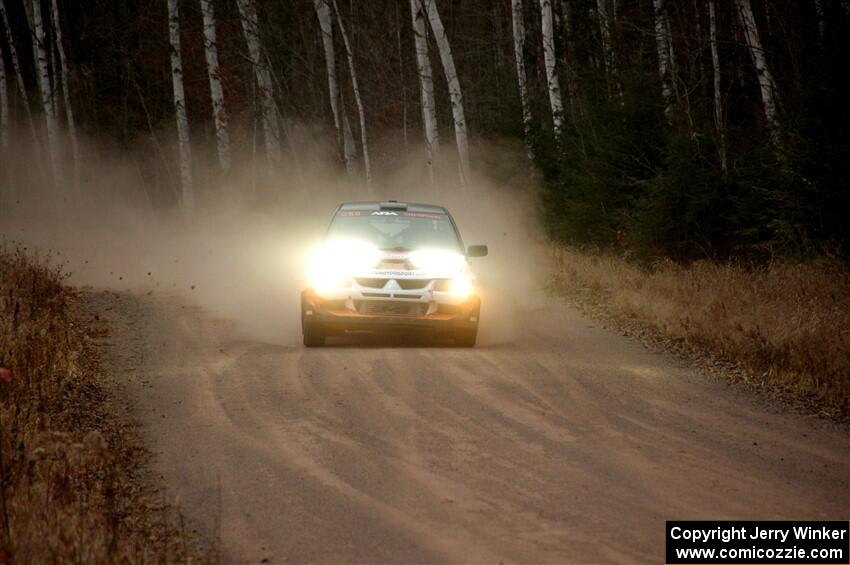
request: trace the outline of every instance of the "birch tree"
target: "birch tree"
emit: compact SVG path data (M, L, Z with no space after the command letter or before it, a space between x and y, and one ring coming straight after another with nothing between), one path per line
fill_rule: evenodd
M324 51L330 103L336 134L338 147L342 154L347 173L352 176L354 169L354 162L356 158L356 151L348 122L344 104L342 104L341 93L337 76L333 29L333 21L330 7L326 0L314 0L314 5L319 23Z
M39 150L38 138L32 113L29 98L22 74L17 51L8 18L5 6L5 0L0 0L0 15L2 18L14 72L16 77L16 82L21 100L23 104L28 123L36 150Z
M570 109L575 110L578 106L578 99L575 73L570 59L575 52L573 16L571 4L569 0L562 0L561 3L563 27L564 45L565 49L562 58L566 75L565 80L567 88L567 101Z
M167 0L169 30L170 56L172 76L173 95L178 136L179 156L180 160L182 204L187 215L191 216L194 211L194 201L190 138L183 79L180 34L178 0Z
M774 82L766 61L765 54L759 35L751 5L750 0L735 0L739 20L743 29L746 41L756 72L766 120L773 142L778 144L779 130L779 123L777 115L777 106Z
M461 180L461 184L464 188L470 180L470 163L467 128L461 87L455 66L448 37L441 20L435 0L415 0L424 4L430 25L439 53L441 62L447 82L452 109L456 141L458 151Z
M543 47L544 53L544 61L550 105L552 113L554 129L557 135L562 134L563 116L563 107L558 76L556 66L555 44L551 0L540 0Z
M358 83L353 52L336 0L333 0L333 5L346 53L352 86L359 117L360 124L361 142L364 164L364 171L367 187L371 190L372 177L371 176L371 167L367 136L365 112Z
M231 166L230 145L228 126L228 117L225 103L218 56L216 22L213 4L212 0L200 0L201 9L203 20L205 56L211 96L213 119L215 127L217 152L221 171L224 176L228 175Z
M354 170L357 154L356 146L349 120L344 97L342 90L339 91L339 103L341 114L343 137L343 151L347 152L346 158L350 168L349 174L354 174Z
M717 30L715 8L715 0L709 0L709 22L710 44L713 72L714 110L714 118L718 141L718 154L720 161L722 170L725 175L728 171L726 147L725 130L723 115L723 101L721 89L721 78L717 34Z
M823 0L814 0L815 9L817 20L818 36L819 38L820 46L823 47L823 45L825 34L825 16L824 11Z
M70 94L68 75L68 65L64 45L57 0L52 0L51 5L52 21L55 41L59 57L62 90L64 99L66 121L71 145L74 173L74 186L78 187L79 179L80 153L73 107Z
M51 31L50 10L49 5L46 15L43 11L43 25L45 28L46 41L48 56L48 76L50 80L51 88L51 97L53 101L52 108L57 127L61 127L59 123L60 107L62 101L59 97L60 84L57 70L55 48L55 37Z
M30 105L30 100L21 70L21 65L18 59L18 51L15 45L15 41L12 35L12 29L9 25L9 19L6 13L6 7L5 0L0 0L0 14L3 20L3 29L6 34L6 39L9 46L9 54L12 60L12 69L15 73L15 82L18 87L18 94L23 104L27 120L33 145L32 146L39 161L42 161L41 143L39 141ZM26 9L26 2L24 6Z
M603 51L603 57L606 74L614 83L618 98L622 103L623 95L622 86L619 79L611 37L611 18L609 15L607 7L607 0L597 0L597 10L600 29L600 35Z
M45 28L41 8L40 0L32 0L29 11L33 28L32 36L37 78L46 127L48 154L48 161L52 177L54 181L61 177L61 167L58 135L59 135L55 109L55 104L49 71Z
M670 45L671 43L669 35L670 30L667 19L665 0L653 0L654 18L654 31L656 47L658 59L658 70L661 83L662 92L662 96L664 104L664 114L668 121L672 121L673 97L671 49Z
M432 69L430 62L424 15L420 0L410 0L415 51L416 55L417 70L420 86L421 107L429 169L433 180L433 164L439 149L438 127Z
M2 43L0 43L0 154L4 155L9 143L9 107L7 83L5 68L5 55ZM2 160L5 162L5 158Z
M0 41L0 206L10 206L15 200L14 193L15 189L10 174L7 154L9 147L9 115L10 107L9 103L5 65L5 55L2 43ZM4 185L7 190L2 190Z
M529 157L531 157L531 150L530 141L532 116L528 96L527 79L524 58L525 34L525 30L522 0L512 0L512 24L517 73L518 87L521 105L524 134Z
M679 75L676 55L671 27L671 22L665 4L665 8L663 12L664 17L666 42L669 53L669 71L671 84L674 98L678 99L679 95L677 78Z
M399 61L399 84L402 94L402 126L404 147L406 152L408 146L407 91L404 68L405 68L402 45L402 26L400 14L399 2L395 2L395 20L396 28L397 50Z
M573 36L574 32L573 25L573 15L570 0L562 0L561 3L562 16L563 20L565 42L568 51L572 51L574 47L573 42Z
M280 157L280 127L274 97L273 84L270 71L263 57L259 32L258 18L255 0L237 0L237 5L240 15L241 22L260 97L261 111L267 160L270 166L274 167L278 165Z

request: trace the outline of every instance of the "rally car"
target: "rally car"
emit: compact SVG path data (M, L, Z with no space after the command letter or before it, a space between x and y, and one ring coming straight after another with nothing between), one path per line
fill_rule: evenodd
M480 317L480 304L468 258L487 256L488 250L486 245L464 245L455 222L447 210L441 206L390 201L383 202L354 202L341 204L335 212L322 245L312 256L308 270L308 284L301 297L301 317L304 346L311 347L324 345L327 336L361 331L398 333L412 331L425 331L450 337L458 346L471 347L475 345Z

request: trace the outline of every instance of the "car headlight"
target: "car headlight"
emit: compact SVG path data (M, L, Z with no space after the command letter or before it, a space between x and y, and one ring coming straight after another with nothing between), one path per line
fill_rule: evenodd
M320 268L311 269L308 277L310 286L320 295L325 294L336 289L348 287L351 285L351 279L349 275L342 270L334 267L328 268Z
M449 293L458 298L466 298L472 294L473 290L473 286L471 278L467 275L459 275L449 279L442 279L436 283L435 290Z
M323 294L338 288L344 288L351 285L351 278L358 273L372 268L380 260L380 252L376 247L363 242L351 240L336 240L324 244L313 253L308 270L308 284L319 294Z
M449 292L453 295L459 298L466 298L471 294L473 289L472 282L468 276L458 276L450 280L449 288Z
M467 271L468 267L465 256L457 252L434 249L416 250L410 254L410 261L418 268L432 273L441 279L435 286L435 290L449 293L458 298L467 298L473 291L472 278Z

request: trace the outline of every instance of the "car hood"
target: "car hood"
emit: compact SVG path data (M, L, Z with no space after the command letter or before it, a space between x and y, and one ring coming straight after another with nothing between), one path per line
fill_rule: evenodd
M370 269L365 270L357 276L364 276L392 278L448 278L462 274L468 274L468 265L465 260L459 265L433 265L427 268L415 264L410 257L415 251L406 252L388 251L382 253L380 260Z

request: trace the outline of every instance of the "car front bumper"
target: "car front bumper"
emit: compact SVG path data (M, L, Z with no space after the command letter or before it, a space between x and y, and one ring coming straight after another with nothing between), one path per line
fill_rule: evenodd
M301 302L302 324L314 324L327 333L344 333L348 331L393 332L419 331L439 333L475 328L478 324L480 308L480 298L475 294L463 299L448 296L447 293L423 293L417 298L407 298L403 292L392 293L399 296L364 296L361 292L351 293L343 291L326 296L319 296L312 289L302 291Z

